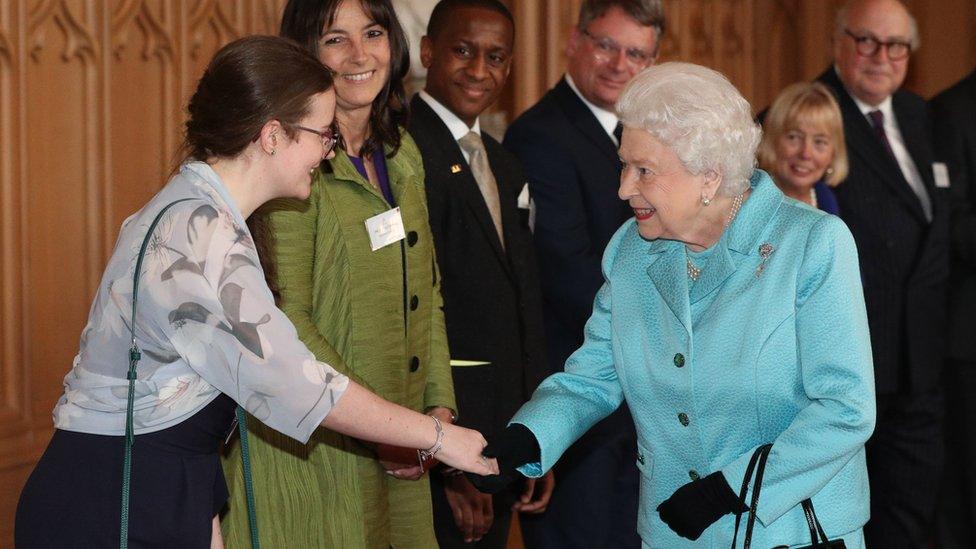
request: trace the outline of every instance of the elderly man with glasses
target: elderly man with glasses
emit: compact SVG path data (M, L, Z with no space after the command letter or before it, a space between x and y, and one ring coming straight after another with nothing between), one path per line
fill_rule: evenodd
M533 206L530 215L538 257L543 297L543 309L551 373L562 370L567 357L582 344L584 324L590 315L594 298L603 280L600 268L601 255L614 232L634 213L617 196L621 165L617 153L621 129L613 107L626 84L640 71L655 62L665 21L661 0L584 0L567 45L568 73L539 102L514 121L503 142L523 163ZM555 471L557 484L546 515L521 517L521 522L527 548L640 548L636 527L638 481L635 428L625 405L582 438L563 457Z
M866 447L871 489L871 518L864 530L868 547L926 547L931 536L943 459L943 398L940 384L945 344L948 261L948 178L942 165L934 164L927 110L922 98L901 89L911 54L919 45L917 25L905 6L897 0L855 0L844 5L837 15L833 47L834 65L819 78L835 91L841 108L850 163L849 176L835 189L843 217L854 235L858 248L873 351L878 409L876 431Z

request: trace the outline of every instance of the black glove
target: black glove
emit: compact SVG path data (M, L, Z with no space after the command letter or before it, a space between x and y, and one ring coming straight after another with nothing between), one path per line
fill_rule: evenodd
M683 485L657 507L661 519L678 535L696 541L708 527L723 516L729 513L746 511L739 499L720 472L715 472L707 476Z
M540 451L537 439L528 428L520 424L510 424L501 436L490 442L483 451L484 456L497 459L499 470L499 475L482 476L470 473L466 473L468 480L481 492L493 494L500 492L521 476L515 469L525 464L540 461Z

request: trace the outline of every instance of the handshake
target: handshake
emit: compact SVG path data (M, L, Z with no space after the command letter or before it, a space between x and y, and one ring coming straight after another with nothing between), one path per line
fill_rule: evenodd
M540 452L537 440L530 430L521 424L512 424L496 439L489 443L476 431L448 424L442 425L438 421L438 429L442 431L433 447L425 452L430 458L434 455L449 468L465 472L471 483L481 492L493 494L500 492L520 477L517 468L525 464L539 461ZM405 480L415 480L437 463L432 459L421 460L420 464L407 467L399 465L408 462L392 447L378 445L379 458L391 476Z
M520 475L517 471L518 467L530 463L538 462L540 458L540 450L537 440L530 430L521 424L510 424L500 436L485 446L482 452L483 459L489 459L495 462L496 470L494 474L486 476L468 472L466 477L479 491L492 494L500 492L518 479Z

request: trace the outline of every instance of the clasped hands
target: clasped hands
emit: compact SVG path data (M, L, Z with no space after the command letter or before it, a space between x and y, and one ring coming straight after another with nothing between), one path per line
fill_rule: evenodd
M429 410L427 414L438 419L443 430L442 445L430 458L422 462L418 460L418 450L380 444L375 445L377 458L388 474L402 480L417 480L440 461L451 468L479 475L492 475L498 473L497 461L481 454L488 443L478 431L452 425L452 413L448 408L438 407Z
M551 472L539 479L526 479L516 471L519 466L539 460L539 446L534 436L526 427L516 424L509 426L501 436L490 444L476 431L451 425L449 416L441 419L444 430L443 446L436 456L448 467L443 468L445 495L454 515L455 522L466 541L478 541L488 532L494 520L493 494L502 491L517 480L525 480L519 497L512 506L513 512L540 513L546 509L554 486L554 479ZM417 464L414 456L417 451L377 445L377 454L388 473L399 479L414 480L419 478L437 462ZM431 410L431 415L435 415L439 409ZM463 470L467 475L456 474Z

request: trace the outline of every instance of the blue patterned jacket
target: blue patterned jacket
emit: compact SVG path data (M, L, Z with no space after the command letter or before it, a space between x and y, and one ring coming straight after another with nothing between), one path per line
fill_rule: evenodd
M861 528L869 516L869 494L864 445L875 425L875 398L870 341L854 241L843 220L784 197L764 172L756 170L752 178L752 194L702 265L700 279L689 287L684 244L673 241L641 239L633 218L624 224L609 243L602 262L605 283L597 296L582 347L569 358L564 372L549 376L511 421L527 426L539 440L542 462L525 465L520 471L533 478L548 470L573 441L626 400L638 431L638 465L642 475L638 530L646 545L656 547L729 547L735 517L729 514L711 526L696 543L676 536L654 509L684 483L719 470L737 493L749 459L757 446L773 441L758 509L754 547L811 543L799 502L810 497L829 536L850 539L850 547L860 546Z

